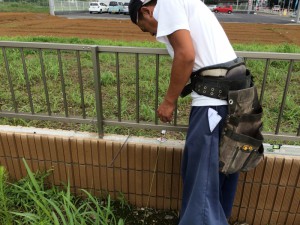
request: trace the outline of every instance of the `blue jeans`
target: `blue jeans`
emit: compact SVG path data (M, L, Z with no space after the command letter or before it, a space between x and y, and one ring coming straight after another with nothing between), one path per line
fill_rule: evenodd
M238 179L238 174L226 175L219 173L219 142L223 123L227 113L227 106L202 106L200 107L192 107L190 118L190 123L187 135L185 147L183 155L182 164L183 191L179 225L228 225L227 220L230 216ZM208 108L216 110L222 119L212 132L210 131L208 117Z

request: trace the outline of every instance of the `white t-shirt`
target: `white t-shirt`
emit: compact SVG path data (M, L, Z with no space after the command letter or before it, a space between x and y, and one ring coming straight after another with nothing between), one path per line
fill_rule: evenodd
M174 58L174 51L167 37L167 35L171 34L177 30L183 30L181 29L189 30L191 35L195 51L195 63L193 69L195 71L204 67L226 62L234 59L237 57L223 29L215 16L203 2L199 0L158 0L154 10L154 18L158 21L158 25L156 37L159 42L165 43L168 51L171 57ZM226 100L221 100L200 95L192 91L192 106L223 105L227 104Z

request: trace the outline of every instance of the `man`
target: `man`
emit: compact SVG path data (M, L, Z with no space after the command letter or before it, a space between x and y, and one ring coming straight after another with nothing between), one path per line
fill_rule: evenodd
M197 77L205 74L216 79L220 76L225 76L223 65L225 65L226 76L230 73L234 76L245 76L245 66L238 64L234 67L237 57L224 31L213 13L199 0L131 0L129 6L130 19L144 32L148 32L161 42L166 44L167 49L173 60L169 86L164 98L157 111L160 120L164 122L171 122L176 101L191 77L192 72ZM183 185L182 202L179 225L225 225L230 216L238 179L238 174L226 175L219 173L219 166L218 149L223 122L227 114L227 100L219 97L224 94L215 92L215 88L201 84L202 90L195 92L194 87L192 94L192 107L182 163L182 171ZM237 68L233 73L230 69L226 70L227 66ZM210 69L205 71L205 67Z

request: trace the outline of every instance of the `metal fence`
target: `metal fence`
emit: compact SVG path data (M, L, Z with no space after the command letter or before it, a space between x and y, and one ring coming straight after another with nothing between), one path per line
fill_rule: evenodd
M141 129L165 129L175 131L186 131L188 122L188 116L191 100L187 97L178 101L173 120L170 124L164 124L160 122L155 112L163 96L169 81L169 70L172 62L165 49L147 48L119 47L42 43L10 42L1 41L0 45L1 49L0 56L0 118L12 118L30 120L42 120L78 124L92 124L97 127L99 136L103 136L105 126L131 127ZM300 95L299 91L300 71L300 54L245 52L237 52L237 55L245 58L246 64L252 71L260 94L260 100L264 107L264 122L268 128L264 133L265 138L300 141Z
M67 1L55 0L53 1L54 5L54 9L53 9L56 13L59 12L66 12L71 11L69 12L76 11L88 11L89 5L89 1Z

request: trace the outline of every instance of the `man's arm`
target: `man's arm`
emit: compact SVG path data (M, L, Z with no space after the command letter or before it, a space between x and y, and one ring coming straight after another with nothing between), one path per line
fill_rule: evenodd
M164 100L159 107L157 111L159 117L161 121L165 122L169 122L172 120L173 112L175 108L175 104L181 92L188 81L193 68L195 58L195 54L193 45L189 30L178 30L168 36L169 41L173 48L174 52L174 56L171 71L170 83L166 94Z

